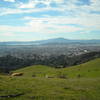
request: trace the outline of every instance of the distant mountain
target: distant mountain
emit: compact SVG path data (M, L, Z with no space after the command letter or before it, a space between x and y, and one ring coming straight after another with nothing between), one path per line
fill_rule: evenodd
M55 38L53 39L44 40L34 41L27 41L29 42L25 41L24 42L16 41L4 42L0 42L0 45L42 45L55 44L100 44L100 40L73 40L62 38Z

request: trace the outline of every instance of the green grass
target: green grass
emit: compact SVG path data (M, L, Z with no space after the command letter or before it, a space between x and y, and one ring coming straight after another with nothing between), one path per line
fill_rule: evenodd
M53 68L46 66L39 65L33 66L31 66L14 71L15 72L21 72L25 73L21 76L12 77L8 75L0 75L0 96L6 95L13 94L23 93L24 94L15 98L0 98L0 100L100 100L100 59L96 59L89 62L76 66L66 68L58 69ZM46 76L53 77L51 78L46 78ZM34 75L36 77L31 77Z

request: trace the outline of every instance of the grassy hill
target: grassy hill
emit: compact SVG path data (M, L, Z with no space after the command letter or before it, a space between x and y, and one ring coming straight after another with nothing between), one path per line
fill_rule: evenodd
M10 98L5 97L1 97L0 100L100 100L100 59L96 59L94 60L93 60L83 64L71 67L59 69L52 68L47 66L38 65L34 66L30 66L25 68L14 71L15 72L21 72L25 73L21 76L12 77L9 75L0 75L0 96L4 96L17 94L21 94L21 95L14 97L8 97Z

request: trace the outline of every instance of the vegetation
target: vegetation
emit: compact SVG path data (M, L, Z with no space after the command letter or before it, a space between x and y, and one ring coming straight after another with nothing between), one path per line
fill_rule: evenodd
M48 57L44 55L45 56L39 55L35 55L37 54L32 55L31 58L29 56L25 58L16 57L14 56L8 55L1 57L0 58L0 67L1 65L0 70L1 68L2 72L8 73L12 70L18 69L24 67L32 65L45 65L58 68L62 68L66 67L80 64L96 58L100 57L100 52L88 52L90 53L86 53L78 55L71 56L65 55L55 55L57 56L53 55L49 55Z
M5 75L1 74L0 77L0 100L100 100L100 62L100 58L93 60L86 63L70 67L66 68L61 68L59 69L51 67L41 65L37 65L31 66L14 71L13 72L13 73L17 72L23 72L23 75L21 76L17 76ZM16 95L19 94L21 95ZM14 96L15 94L15 98ZM7 97L4 97L5 96Z

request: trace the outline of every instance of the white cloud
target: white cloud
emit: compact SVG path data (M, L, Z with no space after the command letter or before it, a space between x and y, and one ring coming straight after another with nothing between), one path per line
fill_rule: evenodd
M10 32L7 32L2 34L3 36L7 36L10 37L15 36L15 34Z
M13 26L8 26L6 25L2 26L1 24L0 29L1 32L6 32L10 30L11 30L12 33L16 32L20 32L21 33L25 32L29 33L27 32L35 33L50 34L55 33L53 34L59 33L63 33L74 32L83 30L83 28L79 27L72 26L68 25L64 25L64 24L68 24L77 23L75 22L79 20L77 19L73 19L73 20L69 18L62 17L56 18L51 17L50 19L50 17L46 18L39 18L25 17L24 20L28 20L28 24L27 22L25 26L20 26L22 27L16 26L17 27ZM62 23L63 25L60 24Z
M78 16L83 13L88 13L92 11L100 11L100 0L91 0L91 4L89 5L80 6L76 5L76 2L79 2L76 0L69 0L66 2L63 1L65 0L29 0L29 2L27 3L23 3L21 2L15 5L18 7L15 9L5 8L1 8L0 11L0 15L16 14L31 13L41 11L53 10L60 11L64 12L66 14L67 12L67 15L71 13L72 11L72 16L78 15ZM47 5L45 8L38 8L34 7L39 3L43 3ZM50 4L51 3L53 2L55 2L59 5L60 3L61 5L56 8L51 7ZM24 8L26 9L21 9Z
M21 3L19 7L20 8L34 8L35 5L31 4L33 3L25 4Z
M20 2L20 5L19 3L18 8L34 8L36 4L36 2L33 2L32 0L27 3L24 3Z
M57 8L52 8L49 6L50 2L54 2L59 3L59 4L65 2L62 0L40 0L30 0L29 3L26 4L20 3L21 4L17 6L20 7L15 9L5 8L1 9L0 12L1 12L0 15L15 14L29 13L36 12L46 11L52 9L50 10L55 10L65 12L65 14L70 12L73 11L73 15L69 16L68 15L66 16L61 15L60 17L56 17L46 16L45 18L41 18L27 17L23 18L23 20L28 20L28 21L25 26L20 26L22 27L16 26L11 26L3 25L5 26L0 25L0 31L5 33L7 34L9 34L5 32L9 32L10 36L13 33L17 32L24 33L22 32L40 33L44 34L57 33L65 33L81 31L87 32L93 30L100 30L100 15L98 14L93 14L89 12L92 11L100 11L100 5L99 7L100 1L98 0L91 0L91 5L78 6L74 4L78 1L76 0L69 0L69 2L66 2L65 5L63 5ZM38 9L34 6L39 3L40 2L47 4L47 8ZM80 27L68 25L69 24L77 24L84 27ZM27 9L21 9L23 8L29 8ZM10 33L9 31L10 29Z
M42 3L48 6L47 7L51 6L50 5L50 3L54 2L58 3L56 4L63 3L65 1L63 0L29 0L29 2L27 3L20 3L18 7L21 8L35 8L36 5L40 3Z
M88 11L100 11L100 0L90 0L91 4L89 5L85 5L81 7L81 9L87 12Z
M47 16L43 18L39 18L29 17L28 16L23 18L22 20L24 20L28 23L25 24L25 26L14 26L0 25L0 31L3 32L9 32L10 29L11 31L11 33L19 32L21 33L25 32L38 33L48 34L53 33L66 33L70 32L83 31L100 30L100 19L99 21L100 15L93 14L81 13L79 16L75 17L70 17L66 16L68 17L64 16L56 17ZM76 25L75 27L75 24L78 24L79 26ZM72 24L74 25L71 25Z
M83 29L79 27L70 26L66 25L58 25L62 23L64 24L65 22L65 24L69 22L66 22L69 20L65 18L35 18L25 17L27 18L23 18L29 20L28 24L27 22L25 26L20 26L22 27L17 26L13 26L1 25L0 27L0 31L3 32L9 32L9 29L11 33L19 32L21 33L25 32L29 33L27 32L35 33L50 34L55 33L53 34L60 33L75 32Z
M41 0L29 0L29 2L27 3L23 3L21 2L18 6L18 8L35 8L36 5L40 3L45 3L43 4L49 5L50 3L50 1L46 0L47 1Z
M51 0L52 3L53 1L57 3L64 3L64 0Z
M57 17L51 17L49 16L44 18L40 18L28 17L23 18L23 20L29 20L31 24L32 23L34 22L35 23L40 23L47 22L46 26L47 25L49 24L52 25L54 28L54 25L57 25L64 24L62 25L67 24L77 24L86 28L91 29L95 29L99 30L100 28L100 19L99 21L100 15L93 14L89 14L83 13L81 14L79 15L81 16L72 17L68 16L70 17L63 16Z
M20 14L27 13L38 12L42 10L40 9L26 9L28 10L17 9L5 8L4 8L0 10L1 14L0 12L0 16L12 14Z
M3 0L6 2L15 2L15 0Z

